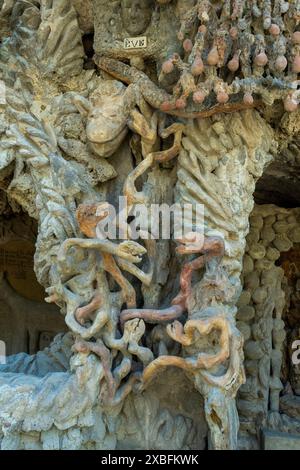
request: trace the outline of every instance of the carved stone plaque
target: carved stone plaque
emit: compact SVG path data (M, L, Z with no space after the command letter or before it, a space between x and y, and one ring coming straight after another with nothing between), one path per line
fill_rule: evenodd
M119 59L129 59L136 56L146 59L149 58L159 61L163 61L174 52L180 52L181 46L176 35L180 25L175 6L177 2L163 5L160 5L153 0L114 0L108 3L106 0L93 0L93 4L95 19L95 28L94 47L96 54L105 55Z

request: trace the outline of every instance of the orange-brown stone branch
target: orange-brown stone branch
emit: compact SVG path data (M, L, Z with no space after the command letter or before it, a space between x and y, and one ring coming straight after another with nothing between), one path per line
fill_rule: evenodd
M124 323L132 319L140 318L147 322L151 323L155 323L171 321L175 319L180 317L184 311L184 308L180 305L174 305L170 307L165 309L126 309L121 312L120 317L121 323Z
M188 237L183 240L181 245L176 250L178 254L188 254L203 253L203 255L188 263L183 266L180 277L180 285L181 289L177 297L173 300L172 304L184 303L185 307L187 307L187 302L192 293L192 276L194 271L200 269L205 266L205 263L214 257L220 258L221 259L224 254L224 243L222 239L218 237L214 237L204 238L204 242L201 236L198 241L193 241L192 237Z
M75 313L75 317L78 323L82 324L83 325L88 321L93 321L94 314L96 310L100 308L102 305L102 301L101 296L97 292L90 303L85 306L78 308Z
M242 336L225 313L220 312L220 309L213 307L202 313L204 317L188 321L184 326L177 321L167 327L167 331L171 338L182 344L184 348L188 347L196 343L199 338L209 335L213 330L220 331L219 342L219 350L215 353L203 353L201 352L192 354L188 357L166 356L160 356L145 368L143 375L144 389L164 368L174 366L182 369L191 374L200 374L210 385L232 391L245 381L243 369L241 366L243 342ZM218 366L228 363L225 373L221 375L215 375L211 372ZM195 332L198 333L196 337Z
M127 309L122 311L120 317L122 323L134 318L140 318L147 322L156 323L170 321L180 317L187 309L188 305L188 300L192 293L192 275L194 271L203 267L207 261L214 257L222 258L224 251L224 243L222 239L218 237L210 237L208 238L196 237L194 233L194 237L190 236L182 240L182 245L177 248L177 252L181 254L204 253L203 255L188 263L183 266L180 277L180 285L181 289L178 295L174 298L170 307L162 310L156 309Z
M99 222L108 216L107 203L95 203L93 204L81 204L77 210L76 215L80 230L89 238L96 238L96 230ZM136 297L134 288L132 286L123 275L116 262L112 254L104 252L102 252L103 267L114 279L121 288L124 298L124 300L129 308L136 306ZM95 311L100 300L96 298L91 301L90 304L77 310L75 314L76 319L81 323L89 319L92 312Z
M76 214L77 221L81 232L89 238L96 238L96 230L98 223L104 219L109 215L106 203L94 203L92 204L80 204L77 209Z

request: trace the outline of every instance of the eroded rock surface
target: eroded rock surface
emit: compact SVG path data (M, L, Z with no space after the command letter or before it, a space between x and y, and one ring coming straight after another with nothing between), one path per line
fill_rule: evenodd
M298 2L273 1L125 0L108 2L95 0L5 0L0 3L0 203L3 250L0 290L0 323L5 329L9 311L22 338L8 353L13 353L0 368L0 449L206 449L259 448L262 427L293 434L300 433L298 370L292 367L290 342L298 336L299 270L296 261L300 240L298 174L300 39ZM153 204L175 204L192 206L183 237L156 237L148 218L139 218L138 237L126 222L136 220L139 205L148 211ZM19 279L12 267L11 247L8 243L31 243L36 288L50 306L31 298L36 291ZM99 237L99 225L108 220L121 195L128 202L118 228L124 236ZM203 223L194 218L199 205L205 210ZM13 343L10 331L4 330L8 341Z

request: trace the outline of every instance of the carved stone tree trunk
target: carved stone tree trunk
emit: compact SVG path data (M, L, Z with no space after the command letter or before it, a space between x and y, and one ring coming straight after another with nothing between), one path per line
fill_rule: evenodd
M235 326L236 303L241 291L240 277L242 269L242 262L246 244L246 238L249 228L249 216L253 208L253 195L256 181L262 174L265 167L272 158L270 154L272 145L273 131L256 111L251 110L229 115L220 115L207 119L194 119L187 123L178 162L177 200L183 203L203 204L205 208L205 236L218 236L225 240L225 254L212 279L208 270L203 279L193 289L194 297L189 306L189 319L205 317L206 307L210 307L212 317L221 311L230 325L231 332L228 336L230 353L227 373L222 376L222 366L208 375L200 370L195 376L195 383L206 399L205 407L206 417L210 427L212 447L218 449L233 449L237 447L237 434L239 423L235 402L235 395L240 385L244 382L242 340Z

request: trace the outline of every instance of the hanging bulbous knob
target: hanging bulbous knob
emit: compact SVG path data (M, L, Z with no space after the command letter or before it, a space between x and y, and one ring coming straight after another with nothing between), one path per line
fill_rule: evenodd
M220 104L224 104L228 102L229 101L229 97L228 93L227 93L224 91L219 91L217 94L217 100Z
M281 72L285 70L288 64L287 60L285 56L278 56L275 62L275 67L277 71Z
M295 44L300 44L300 31L297 31L293 33L292 38L292 42Z
M269 29L270 34L274 36L276 36L280 35L280 27L276 24L272 23Z
M176 100L175 107L178 109L182 109L186 108L187 104L186 99L181 97Z
M207 30L207 27L206 26L202 24L202 25L199 26L198 31L201 33L206 34Z
M193 95L193 99L194 103L198 104L202 104L204 101L206 97L206 94L201 90L196 90Z
M166 112L167 112L171 111L174 107L172 103L168 101L164 101L161 105L160 107L161 111Z
M201 75L204 69L204 65L200 54L197 54L191 67L191 72L193 76L197 76Z
M254 61L256 66L264 67L268 62L268 58L265 52L261 52L256 56Z
M164 74L168 74L172 73L174 69L174 65L172 61L172 60L168 59L170 60L165 61L162 65L162 70Z
M287 112L293 112L297 110L298 106L298 102L293 96L289 95L289 97L288 95L284 101L284 107Z
M183 43L183 47L186 52L191 52L193 48L193 42L189 39L187 39L189 38L185 39Z
M232 72L236 72L239 68L240 65L239 60L239 53L235 53L233 57L228 63L228 69Z
M244 95L243 100L243 102L247 105L251 106L254 102L254 100L252 94L250 92L246 92Z

